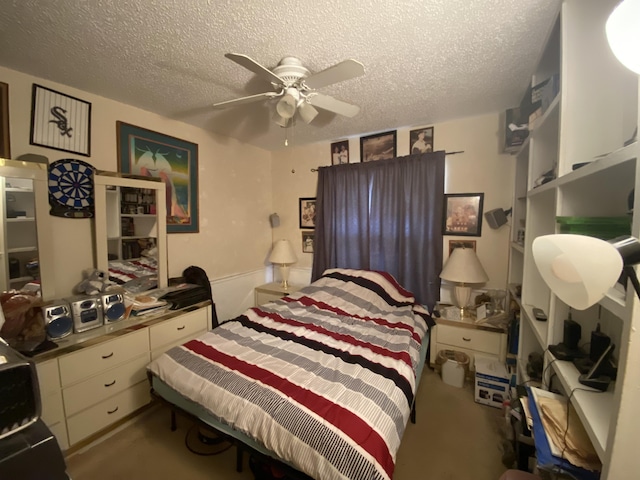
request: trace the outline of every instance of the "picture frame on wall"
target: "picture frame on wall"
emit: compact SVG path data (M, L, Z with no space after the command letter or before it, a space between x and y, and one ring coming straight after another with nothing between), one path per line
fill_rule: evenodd
M361 162L367 162L394 158L397 156L396 135L396 130L376 134L367 136L365 136L360 138L360 150Z
M410 131L410 154L419 154L433 152L434 150L434 127L429 127L425 128L421 128Z
M476 240L463 240L458 239L454 240L448 240L448 250L450 256L455 248L471 248L475 253L476 249Z
M348 139L344 141L335 142L331 144L331 165L345 164L349 163L349 144Z
M316 197L309 197L307 198L299 198L299 225L301 229L315 229L316 209Z
M9 98L8 91L9 87L7 83L0 82L0 157L9 159L11 158L10 143L10 134L9 111Z
M162 178L167 188L167 233L199 233L198 184L198 145L178 138L118 121L116 122L118 153L118 167L120 172L142 176Z
M30 137L30 144L86 156L91 156L90 132L91 128L91 103L69 95L33 83Z
M315 231L302 231L302 249L303 253L314 253L314 237Z
M472 236L481 236L484 193L462 193L460 194L445 194L443 222L443 235Z

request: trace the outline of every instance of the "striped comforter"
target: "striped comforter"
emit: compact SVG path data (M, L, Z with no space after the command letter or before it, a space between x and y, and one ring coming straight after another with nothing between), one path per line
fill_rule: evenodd
M331 269L315 282L290 296L249 310L244 314L181 346L173 348L150 364L149 370L182 395L203 406L217 418L259 442L280 458L316 479L391 479L393 474L395 459L410 412L416 388L415 372L418 365L420 348L430 320L426 310L388 274L370 271Z

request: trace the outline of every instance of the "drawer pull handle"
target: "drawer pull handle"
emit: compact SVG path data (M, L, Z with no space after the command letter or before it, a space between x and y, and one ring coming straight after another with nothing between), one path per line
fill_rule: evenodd
M104 384L105 387L109 387L115 384L116 382L116 380L114 380L110 383L106 384Z
M469 338L462 337L463 340L467 342L471 341L471 339Z
M111 357L113 356L113 352L108 355L104 356L102 356L102 359L106 359Z
M116 412L117 412L119 407L114 408L116 409L106 412L110 415Z
M177 331L178 329L179 331L184 329L185 328L184 324L182 327L177 327Z

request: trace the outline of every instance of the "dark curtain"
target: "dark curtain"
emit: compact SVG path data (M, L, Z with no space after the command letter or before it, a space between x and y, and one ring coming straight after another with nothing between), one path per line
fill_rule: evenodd
M316 205L316 226L312 280L319 278L326 268L345 268L379 270L389 272L406 288L414 293L418 302L432 308L439 299L440 285L439 273L442 267L442 226L444 183L445 152L441 151L378 161L319 168Z

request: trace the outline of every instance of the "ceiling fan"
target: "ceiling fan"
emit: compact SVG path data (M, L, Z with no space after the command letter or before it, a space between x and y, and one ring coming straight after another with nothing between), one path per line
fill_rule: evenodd
M319 93L316 89L363 75L364 67L360 62L350 59L341 62L317 73L312 74L302 63L299 59L289 56L282 58L276 67L270 70L243 54L228 53L225 56L271 83L275 90L214 104L213 108L224 108L266 100L279 99L276 104L274 116L276 123L282 127L292 126L297 112L307 125L315 118L318 113L317 107L343 116L352 117L358 114L360 108L327 95Z

